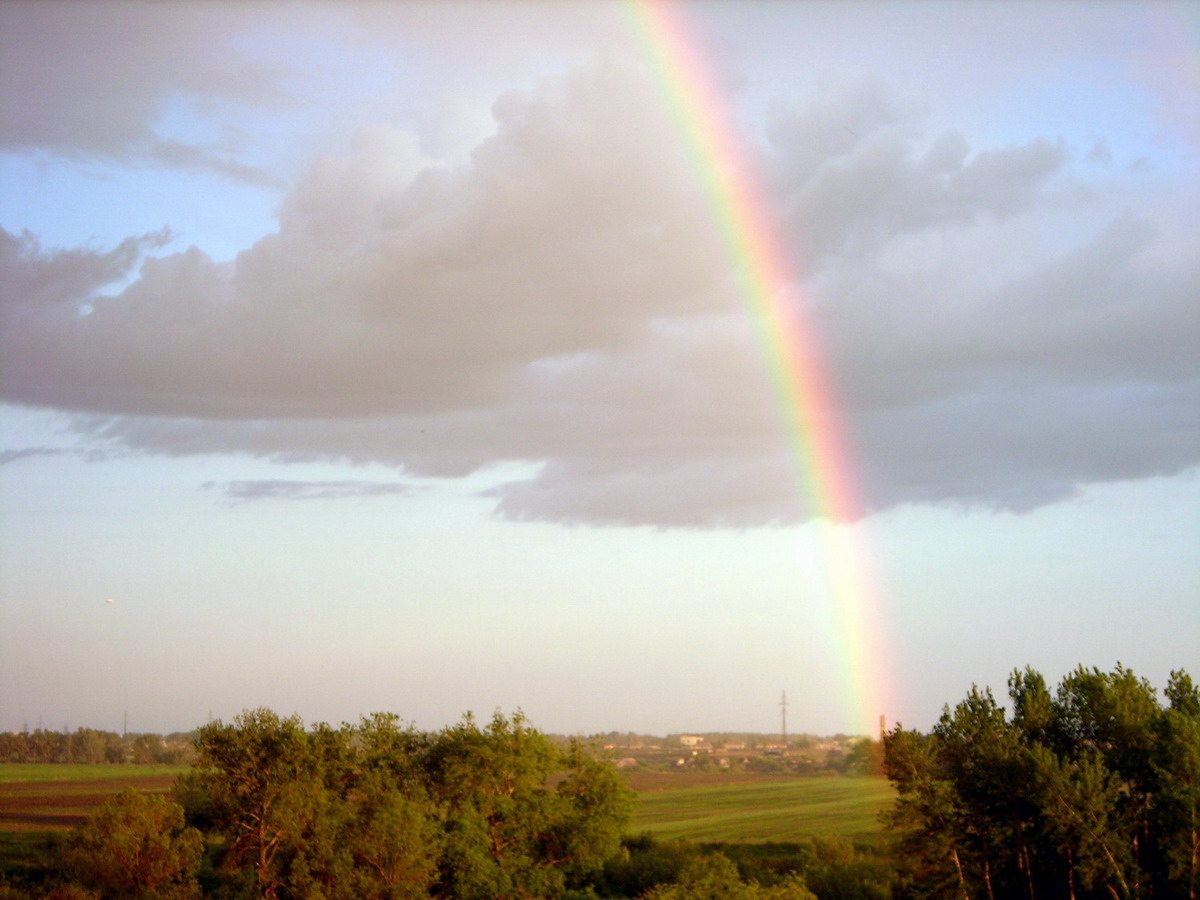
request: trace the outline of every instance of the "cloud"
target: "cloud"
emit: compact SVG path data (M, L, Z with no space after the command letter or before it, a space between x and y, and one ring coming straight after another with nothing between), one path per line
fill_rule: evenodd
M61 455L70 451L59 448L45 447L28 447L22 448L0 450L0 467L25 459L40 457Z
M844 254L856 259L874 254L904 235L934 229L971 226L985 220L1001 220L1021 214L1042 202L1053 177L1062 172L1069 159L1064 143L1039 138L1024 144L973 152L963 135L951 129L928 141L920 127L920 115L890 102L879 87L863 86L826 99L803 113L779 119L771 130L775 153L774 187L796 243L794 251L812 267L819 267L832 255Z
M379 127L360 134L353 159L319 163L282 205L280 229L240 255L233 266L217 264L198 249L144 262L139 278L117 297L95 298L92 315L72 318L61 311L28 318L6 344L5 385L14 400L117 412L266 417L430 411L494 402L512 389L526 365L552 357L617 348L632 341L650 316L688 315L721 307L724 276L715 230L694 224L707 218L682 152L646 88L614 73L592 72L529 96L509 96L496 105L501 134L478 148L472 168L461 172L421 169L412 139ZM15 275L38 286L57 274L51 261L26 255L11 260ZM21 296L8 309L29 305Z
M333 481L264 480L237 480L225 482L207 482L202 486L207 490L221 490L234 505L260 500L321 500L411 495L415 489L411 485L359 480Z
M224 264L197 250L142 260L136 279L113 295L101 292L155 245L152 236L133 238L110 251L43 251L31 236L3 235L4 304L0 311L0 375L5 400L77 411L77 426L93 445L171 454L242 452L280 460L382 461L415 476L458 477L506 460L536 463L531 478L490 488L500 515L518 519L663 525L742 526L804 517L788 443L758 342L694 169L644 72L610 61L501 97L495 105L496 130L460 169L433 166L412 134L381 126L360 131L350 154L318 161L281 203L278 229ZM762 162L794 256L806 264L796 291L826 355L871 510L908 502L960 503L1021 510L1060 499L1087 482L1175 473L1197 463L1199 244L1172 235L1151 204L1123 211L1098 184L1084 182L1073 149L1052 137L981 149L951 130L929 136L920 114L864 88L781 120ZM248 482L231 497L310 495L293 482Z
M99 4L55 1L46 3L2 3L0 11L0 151L45 153L74 160L95 159L142 165L166 165L195 170L208 170L253 183L275 183L263 171L238 160L236 144L183 143L161 132L171 103L277 104L282 101L281 72L248 60L229 40L230 27L222 9L210 4L147 4L118 0ZM253 8L241 7L240 18L253 21Z
M0 271L4 277L4 296L8 304L41 311L66 306L78 312L98 290L126 277L146 252L164 246L173 238L169 229L126 239L113 249L103 252L87 248L45 250L36 235L25 231L16 236L0 227Z

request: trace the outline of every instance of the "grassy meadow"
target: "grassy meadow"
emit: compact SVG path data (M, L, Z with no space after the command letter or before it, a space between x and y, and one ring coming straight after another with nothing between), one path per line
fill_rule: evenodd
M841 836L857 841L872 841L883 832L878 815L892 802L895 789L881 777L815 777L743 784L699 784L641 792L630 831L634 833L648 832L658 838L708 842L712 841L777 842L796 841L815 836Z
M72 782L89 782L119 779L168 776L173 777L187 771L189 767L177 765L134 765L55 763L0 763L0 784L28 782L35 783L67 781Z

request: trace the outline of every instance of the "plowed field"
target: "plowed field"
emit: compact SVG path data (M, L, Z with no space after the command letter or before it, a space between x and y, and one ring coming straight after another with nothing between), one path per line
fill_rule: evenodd
M31 782L24 781L0 782L0 831L33 831L64 830L79 824L99 805L123 789L128 788L146 792L163 793L169 791L175 780L175 775L132 775L84 781L63 780Z

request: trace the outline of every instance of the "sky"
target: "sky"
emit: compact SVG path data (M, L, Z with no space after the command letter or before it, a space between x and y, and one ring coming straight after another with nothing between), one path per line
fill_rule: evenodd
M257 706L332 724L386 709L424 729L518 708L550 733L777 731L785 690L790 733L869 733L879 718L926 730L975 683L1003 696L1010 671L1032 665L1053 684L1076 667L1129 667L1161 689L1173 668L1200 674L1200 5L1193 3L692 2L671 32L699 59L716 134L728 141L788 274L771 300L801 323L824 381L856 510L833 520L812 500L834 477L796 459L814 435L789 433L789 415L805 402L774 384L763 320L741 286L719 202L639 19L650 7L612 2L0 2L0 728L183 730Z

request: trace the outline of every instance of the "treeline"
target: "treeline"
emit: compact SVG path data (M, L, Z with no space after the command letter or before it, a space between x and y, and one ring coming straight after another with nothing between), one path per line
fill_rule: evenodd
M561 742L532 729L523 717L497 715L485 726L470 718L436 733L421 733L382 713L353 726L305 728L300 721L262 709L241 714L232 724L212 723L197 732L193 770L178 780L171 798L127 790L107 803L63 842L47 880L0 888L0 898L34 896L52 900L230 898L509 900L597 900L601 897L639 897L645 900L816 900L795 860L803 858L820 884L861 885L890 875L845 865L854 851L841 841L815 842L793 847L789 859L753 858L731 847L729 855L688 844L625 836L634 797L615 767L577 742ZM886 891L838 893L845 897L887 898Z
M0 732L0 763L39 763L186 764L191 761L193 733L179 733L163 736L155 734L121 734L82 727L73 732L58 732L39 729L19 732Z
M432 735L402 726L395 716L379 714L337 729L321 723L307 730L300 721L262 709L241 714L232 724L211 723L198 731L192 772L178 780L173 799L125 792L103 808L64 843L61 869L70 882L54 890L89 891L98 897L437 898L486 899L562 896L568 885L618 853L632 798L615 769L574 744L560 745L529 726L522 716L496 716L483 727L470 718Z
M1008 682L1011 718L988 690L973 689L953 710L947 708L929 735L898 728L885 737L885 771L900 793L887 818L900 837L898 858L907 893L915 897L994 898L1112 898L1196 898L1200 871L1200 694L1185 671L1173 672L1165 691L1165 707L1148 682L1119 665L1112 673L1080 667L1050 693L1042 676L1032 669L1014 672Z
M836 838L790 844L695 845L627 835L632 796L615 767L577 742L555 740L530 727L523 717L497 715L484 726L471 718L435 733L421 733L382 713L336 729L258 710L198 730L192 771L178 780L171 798L125 791L68 836L47 876L0 888L0 900L17 897L75 900L197 898L511 900L924 900L1009 900L1170 900L1197 897L1200 868L1200 694L1186 672L1173 672L1161 701L1149 683L1119 665L1113 673L1079 668L1052 692L1034 670L1015 671L1008 682L1011 711L998 705L990 691L974 689L927 734L898 727L879 744L864 742L864 764L882 750L882 767L897 789L897 799L885 817L892 839L864 848Z

